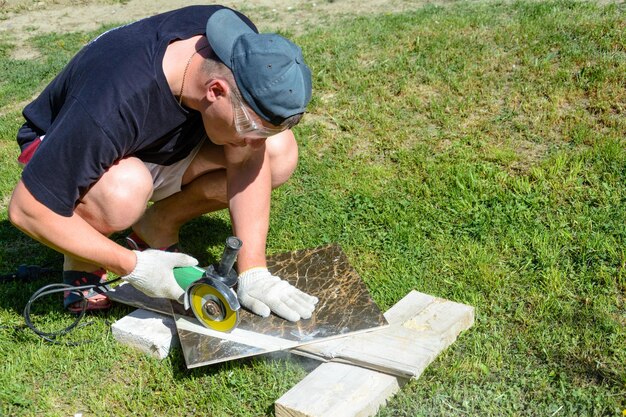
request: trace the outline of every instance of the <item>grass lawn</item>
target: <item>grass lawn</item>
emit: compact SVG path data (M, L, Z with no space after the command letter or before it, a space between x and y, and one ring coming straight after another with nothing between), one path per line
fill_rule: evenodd
M410 382L377 416L479 415L484 416L626 416L626 336L626 5L567 1L461 3L425 7L406 14L357 18L314 29L297 38L313 70L315 91L309 116L295 130L300 139L301 161L293 180L275 192L269 244L271 254L337 242L342 246L383 311L412 289L476 306L476 325L439 357L417 381ZM94 341L77 347L52 345L21 329L21 311L31 293L58 275L27 283L7 282L0 289L0 415L99 415L254 416L273 415L273 402L307 373L305 364L282 357L251 359L187 371L179 350L162 362L151 359L117 344L108 331L110 323L131 311L122 306L92 318L93 324L78 330L65 339ZM10 39L0 39L0 273L8 273L21 264L61 266L62 258L14 229L7 220L6 206L19 173L14 135L22 121L18 104L32 98L94 32L37 37L42 56L34 61L12 61ZM183 244L204 263L216 260L228 231L227 215L220 213L193 221L182 230ZM70 320L56 299L40 304L35 315L45 326L60 326Z

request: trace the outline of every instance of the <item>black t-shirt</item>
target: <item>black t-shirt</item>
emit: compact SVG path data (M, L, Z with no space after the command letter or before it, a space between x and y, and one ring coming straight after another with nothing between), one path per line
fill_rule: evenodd
M163 72L162 63L167 46L174 40L185 39L205 33L207 18L223 6L191 6L151 17L106 32L87 44L37 98L22 111L31 132L45 133L45 138L23 172L22 177L24 184L37 200L60 215L70 216L80 198L105 171L118 160L132 155L146 162L169 165L184 158L205 136L200 113L181 107L172 93ZM18 141L23 148L29 139L28 135L18 135ZM246 17L242 17L256 31L254 26Z

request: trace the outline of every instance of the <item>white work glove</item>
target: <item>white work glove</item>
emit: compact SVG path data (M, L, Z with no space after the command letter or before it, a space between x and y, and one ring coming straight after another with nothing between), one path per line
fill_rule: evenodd
M271 274L266 268L254 268L239 275L239 281L237 295L242 306L263 317L269 317L270 311L290 321L295 322L301 319L306 319L310 318L318 301L316 297L308 295L280 278Z
M128 275L121 277L123 280L128 282L134 287L148 296L159 298L168 298L182 303L185 290L178 285L174 277L173 268L178 267L194 266L199 263L196 259L188 255L181 253L175 253L152 249L142 251L133 250L137 258L137 262L134 270Z

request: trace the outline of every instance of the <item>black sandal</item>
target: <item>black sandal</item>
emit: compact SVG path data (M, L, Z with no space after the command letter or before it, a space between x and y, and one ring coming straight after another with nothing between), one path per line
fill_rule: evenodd
M64 292L64 307L71 312L76 313L80 313L83 309L83 300L87 301L86 311L90 311L105 310L111 308L111 302L105 294L111 288L106 285L82 290L69 290ZM98 285L106 282L105 274L106 270L100 269L91 273L80 271L63 271L63 283L77 287L88 285ZM82 291L83 297L78 294L77 291Z
M177 242L168 247L158 248L152 248L142 239L133 231L125 238L126 244L130 249L139 251L143 251L149 249L156 249L169 252L180 253L181 250Z

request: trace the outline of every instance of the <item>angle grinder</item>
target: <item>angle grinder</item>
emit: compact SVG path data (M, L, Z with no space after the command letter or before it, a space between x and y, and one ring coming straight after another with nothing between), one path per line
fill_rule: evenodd
M185 290L184 306L187 311L190 307L195 316L205 327L222 332L230 332L239 324L240 305L234 289L238 281L238 276L233 266L238 253L242 245L242 241L238 237L231 236L226 239L225 247L219 264L211 265L206 268L190 267L174 268L174 276L179 286Z

